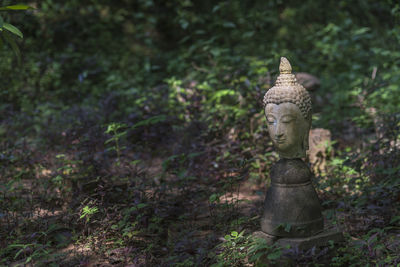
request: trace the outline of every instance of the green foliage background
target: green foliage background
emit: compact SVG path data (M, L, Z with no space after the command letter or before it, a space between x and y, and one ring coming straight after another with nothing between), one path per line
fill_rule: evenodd
M363 118L363 111L354 106L359 94L365 94L365 104L376 108L381 112L393 113L399 109L399 40L400 36L399 19L399 4L394 1L267 1L161 1L115 1L111 4L103 1L66 1L62 2L48 0L38 2L34 11L8 15L13 23L21 27L26 37L21 45L23 50L23 65L16 66L8 48L3 48L0 68L3 77L1 85L2 112L9 110L31 113L39 112L39 117L76 105L96 106L99 101L111 95L118 99L118 108L113 110L113 115L121 118L133 112L140 118L148 113L168 113L180 116L192 103L171 103L171 96L177 92L183 94L191 81L196 81L196 88L204 98L200 101L210 104L205 110L217 116L233 108L235 117L260 109L255 98L263 94L268 86L259 79L269 73L275 78L279 57L283 55L291 60L296 71L309 72L321 78L322 88L316 93L326 99L319 122L326 127L347 118ZM172 78L179 82L181 87L174 87ZM370 79L375 67L377 71L375 79ZM238 107L237 97L243 99ZM165 84L169 87L156 87Z

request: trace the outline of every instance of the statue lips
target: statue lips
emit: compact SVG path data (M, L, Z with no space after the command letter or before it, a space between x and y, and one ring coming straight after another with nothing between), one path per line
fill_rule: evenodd
M284 144L286 140L286 138L284 134L280 132L281 133L275 133L274 139L273 137L275 143L278 144Z
M274 139L277 144L284 144L285 143L285 139L279 138L275 138L277 139Z

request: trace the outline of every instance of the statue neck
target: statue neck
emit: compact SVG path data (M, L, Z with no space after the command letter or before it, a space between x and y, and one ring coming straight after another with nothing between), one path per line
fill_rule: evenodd
M306 156L306 152L303 150L299 150L295 153L291 152L286 152L278 151L279 155L281 159L288 159L305 158Z

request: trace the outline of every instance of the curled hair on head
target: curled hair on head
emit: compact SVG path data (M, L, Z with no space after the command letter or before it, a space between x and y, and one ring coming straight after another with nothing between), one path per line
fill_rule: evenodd
M289 61L285 57L281 57L280 68L280 73L274 86L268 90L264 97L263 101L264 107L268 104L279 104L288 102L294 104L299 108L301 112L303 117L308 120L311 119L311 113L312 107L311 98L308 92L302 85L298 83L295 77L296 76L291 73L292 69Z

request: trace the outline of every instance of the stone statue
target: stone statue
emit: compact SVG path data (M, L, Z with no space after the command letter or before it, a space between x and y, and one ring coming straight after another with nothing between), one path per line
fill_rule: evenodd
M264 107L269 133L275 147L280 155L280 160L271 168L271 186L267 192L264 207L264 212L261 222L261 228L264 233L279 237L304 237L313 235L323 230L323 224L322 209L317 195L311 183L312 172L302 160L306 155L308 148L308 141L311 124L311 99L306 89L296 81L295 75L291 73L292 69L288 60L282 56L280 66L280 74L277 79L275 86L268 90L264 97Z
M275 86L268 90L264 97L264 102L265 113L267 120L269 133L278 152L281 158L293 159L298 158L304 158L308 149L308 144L309 132L311 125L311 99L305 88L297 82L295 76L291 73L292 69L288 60L282 56L280 66L280 74L276 82Z
M310 95L303 86L297 82L289 62L286 58L282 56L279 69L280 73L274 87L270 88L264 96L264 107L269 133L275 147L281 159L271 168L271 185L267 190L261 222L261 232L256 232L255 236L264 238L272 242L276 241L282 245L290 244L298 246L303 249L318 245L326 245L328 240L341 241L343 236L337 231L324 231L324 221L322 215L322 208L317 194L311 182L312 174L309 168L302 160L306 155L312 116L311 112L312 108Z

